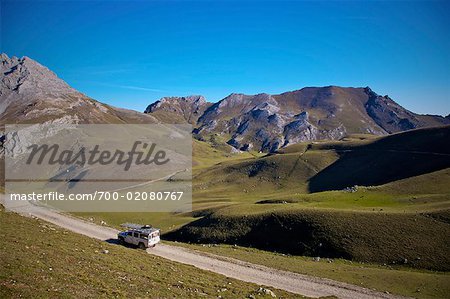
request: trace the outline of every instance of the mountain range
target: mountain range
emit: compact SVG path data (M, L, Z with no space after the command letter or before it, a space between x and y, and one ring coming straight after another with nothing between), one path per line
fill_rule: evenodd
M164 98L148 106L145 113L157 116L164 114L178 121L191 123L194 127L194 134L198 139L209 140L211 134L218 135L230 145L241 150L274 151L281 147L305 141L326 139L330 140L340 139L349 134L362 133L378 135L385 135L417 128L439 126L450 123L450 119L435 115L422 115L414 113L402 107L388 96L381 96L377 94L368 87L362 88L328 86L326 87L307 87L299 90L273 95L263 93L255 95L233 94L216 103L208 103L203 96L175 97Z
M19 58L0 54L0 117L2 124L13 123L39 123L43 122L66 123L192 123L194 137L200 140L209 141L218 139L236 149L243 151L253 150L267 152L272 152L282 147L304 141L327 139L338 140L349 134L361 133L385 135L417 128L438 126L450 124L450 118L436 115L423 115L414 113L401 106L388 96L380 96L368 87L360 88L331 86L323 87L309 87L276 95L265 94L249 95L234 93L215 103L208 102L203 96L165 97L149 105L143 113L114 107L98 102L74 89L58 77L46 67L27 57Z

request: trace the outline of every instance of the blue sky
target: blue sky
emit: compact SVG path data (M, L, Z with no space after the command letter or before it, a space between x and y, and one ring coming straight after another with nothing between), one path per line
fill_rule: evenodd
M233 92L252 94L263 92L275 94L308 86L369 86L379 94L387 94L402 105L415 112L448 115L450 111L450 6L447 1L370 1L333 2L293 1L262 2L252 1L66 1L1 1L1 50L11 56L28 56L47 66L75 88L96 99L110 104L142 111L150 103L164 96L201 94L211 101L217 101Z

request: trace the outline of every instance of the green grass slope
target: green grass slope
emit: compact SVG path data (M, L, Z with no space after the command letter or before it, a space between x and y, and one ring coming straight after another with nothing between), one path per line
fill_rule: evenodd
M252 295L258 298L265 298L257 292L258 286L153 256L143 251L110 244L72 233L38 220L23 217L0 210L0 226L3 232L0 242L0 297L5 298L160 298L217 298L220 294L221 298L245 298ZM280 290L274 290L277 296L287 298L300 297Z
M324 258L319 260L308 257L287 255L285 254L260 250L253 248L243 247L232 245L223 245L212 244L204 245L183 243L182 246L219 255L222 255L249 262L283 270L320 277L323 277L385 292L416 298L446 298L450 292L450 273L446 273L423 270L417 270L408 268L403 266L380 265L354 262L342 259L328 259Z
M250 201L262 196L269 197L285 194L304 193L311 193L332 190L339 190L356 185L365 186L377 186L438 171L450 167L450 126L414 130L385 137L377 138L365 135L353 135L345 138L341 141L304 143L293 145L281 150L276 154L239 160L230 160L226 162L217 164L197 172L194 178L194 190L199 198L213 197L217 194L223 194L234 201Z
M393 264L403 263L408 267L422 268L448 271L450 267L448 246L450 229L450 152L449 148L450 126L416 130L380 138L366 135L352 135L340 141L304 143L294 145L281 150L277 154L256 158L217 164L201 172L194 178L195 202L217 202L228 203L228 207L217 207L198 214L201 218L167 235L169 239L189 242L237 244L299 255L339 257L357 261ZM365 185L369 186L343 190L354 185Z
M197 243L220 243L235 244L291 254L349 259L362 262L370 262L392 264L404 264L411 267L445 271L450 271L450 256L448 246L450 242L450 224L444 220L450 216L450 210L441 211L440 218L427 214L404 213L376 211L366 212L305 209L293 204L275 205L241 204L221 209L165 235L167 239Z
M322 169L336 160L338 156L333 151L327 150L311 151L296 153L277 154L260 157L254 157L242 160L228 161L214 165L197 174L193 179L194 186L194 190L199 197L207 197L211 194L224 194L230 198L244 196L248 198L255 196L274 194L285 192L291 193L296 192L306 193L308 190L308 179L314 176Z
M444 169L450 167L450 126L415 130L388 136L377 140L371 143L358 146L336 146L335 150L340 156L338 160L309 179L309 192L316 192L330 190L337 190L356 185L370 186L379 185Z
M224 161L240 160L251 157L253 156L247 152L239 153L231 153L231 147L223 143L218 143L201 141L194 138L192 144L193 162L194 170L203 169Z

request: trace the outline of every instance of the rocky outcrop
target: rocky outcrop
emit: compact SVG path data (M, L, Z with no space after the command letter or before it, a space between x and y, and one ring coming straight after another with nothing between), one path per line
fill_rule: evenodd
M415 114L405 109L396 103L390 98L387 96L380 96L375 93L369 88L365 88L365 92L368 94L369 98L365 106L368 114L375 122L387 132L391 133L413 129L419 126L420 121L415 116Z
M372 91L370 88L366 87L365 90L369 97L365 105L368 115L371 116L374 121L388 133L392 133L404 131L422 127L440 126L449 123L448 119L441 116L433 115L418 115L404 108L391 99L389 96L381 96Z
M68 124L75 123L154 123L158 121L155 117L134 111L116 108L101 103L90 98L74 89L47 68L35 61L27 57L20 58L14 57L9 58L6 54L0 54L0 114L1 124L14 123L43 123L47 122Z
M182 116L185 121L191 124L195 125L198 119L205 111L211 104L207 102L203 96L195 95L190 96L182 97L165 97L149 105L144 112L144 113L165 112L177 115Z
M288 146L286 145L298 143L304 141L315 140L319 134L319 130L308 121L308 113L305 111L296 116L296 120L293 121L284 127L284 141L283 146ZM335 139L334 137L330 139Z

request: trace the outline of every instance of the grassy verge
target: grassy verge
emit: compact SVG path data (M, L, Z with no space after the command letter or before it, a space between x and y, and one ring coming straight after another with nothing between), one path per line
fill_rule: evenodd
M320 277L328 278L361 286L380 291L387 291L394 294L419 298L446 298L450 292L450 273L446 272L420 271L414 270L404 267L395 267L370 264L358 263L340 259L321 259L315 262L311 257L293 256L270 252L256 249L230 245L202 245L170 242L176 245L229 257L249 262L283 270Z
M257 298L264 298L264 295L258 293L258 286L240 281L185 265L172 262L148 254L143 251L113 245L75 234L53 226L45 222L19 216L13 213L6 213L0 210L0 226L2 230L2 237L0 243L0 295L5 298L47 298L51 297L64 298L110 298L114 297L143 298L197 298L201 297L210 298L244 298L252 295ZM298 296L279 290L273 290L278 297L293 298Z

